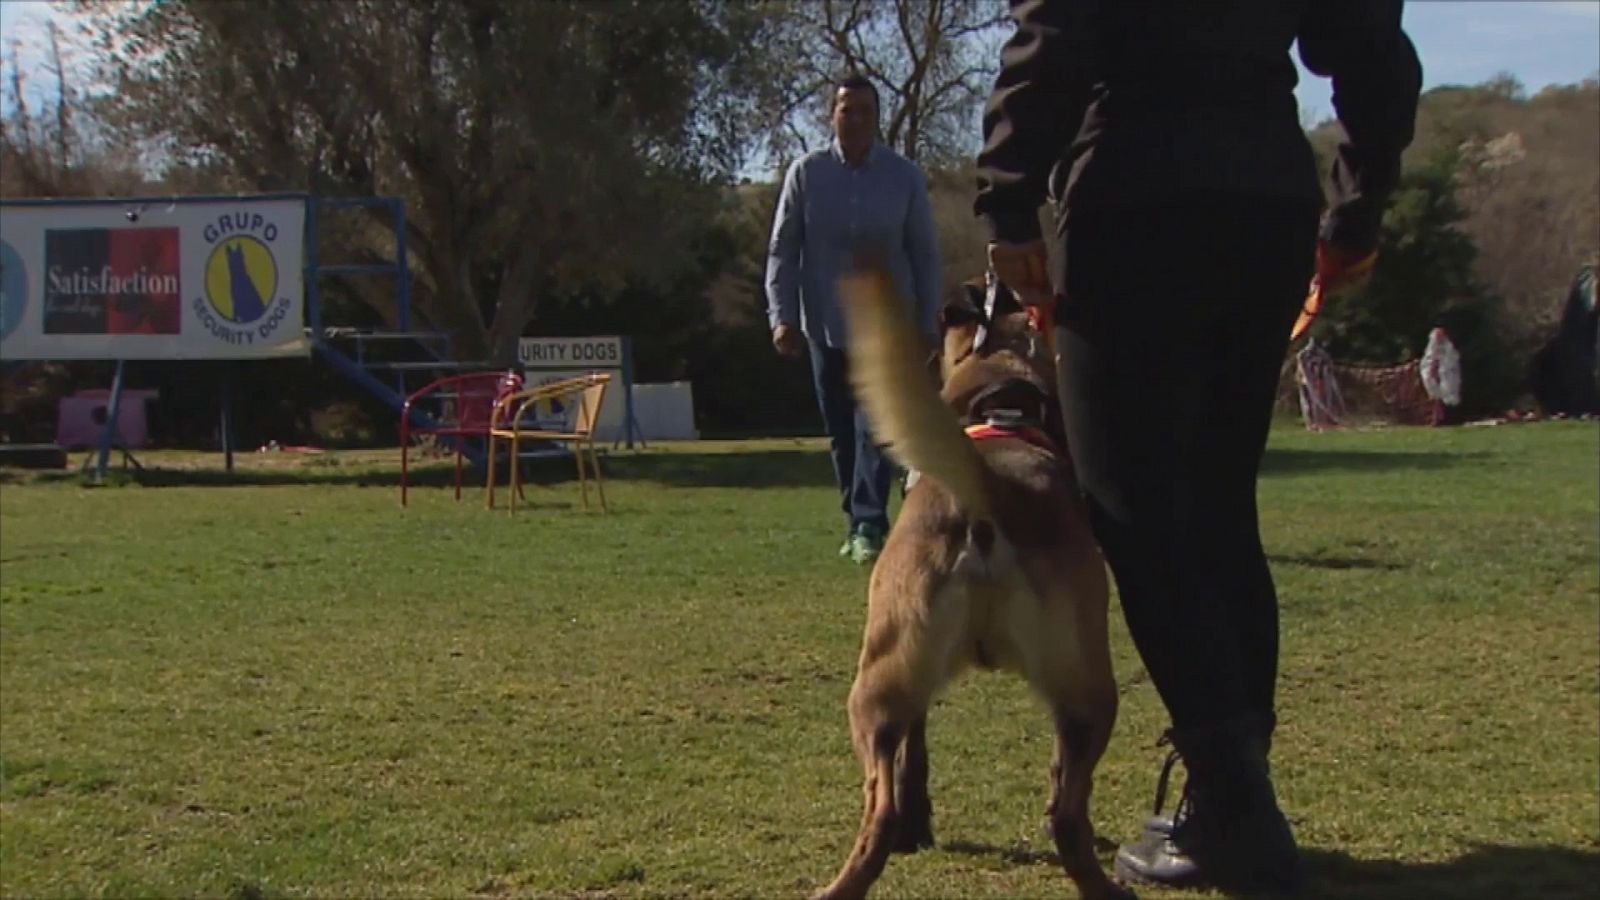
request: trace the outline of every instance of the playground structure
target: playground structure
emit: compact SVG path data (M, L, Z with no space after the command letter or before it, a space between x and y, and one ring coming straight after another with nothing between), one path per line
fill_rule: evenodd
M130 450L118 429L125 395L124 372L128 360L241 360L315 356L403 416L403 442L414 431L433 434L454 446L458 463L483 464L490 404L483 407L482 423L453 431L428 404L418 402L416 385L491 369L488 362L452 359L449 333L415 326L404 202L396 197L320 198L302 192L252 195L0 201L0 365L29 360L108 360L116 363L90 483L103 483L111 449ZM377 208L392 231L393 258L373 264L321 263L320 237L326 216L362 208ZM392 328L359 328L324 321L323 280L336 275L390 278L395 299ZM634 408L631 342L626 336L591 339L527 339L523 342L605 341L606 359L568 360L570 369L614 371L622 389L621 444L640 440ZM233 390L223 383L219 428L226 470L234 470Z

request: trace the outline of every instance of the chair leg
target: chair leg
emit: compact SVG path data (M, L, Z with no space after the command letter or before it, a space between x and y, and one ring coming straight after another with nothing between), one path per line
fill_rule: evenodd
M402 446L401 496L402 507L407 506L408 462L408 435L403 433L401 438Z
M513 515L516 511L517 501L522 489L521 484L520 467L518 463L520 459L520 437L513 433L510 443L511 450L510 465L510 511Z
M458 502L461 498L461 487L463 468L464 447L465 437L458 437L456 449L456 462L454 483L455 499Z
M590 458L590 464L596 484L597 491L602 512L608 511L604 497L603 484L603 480L597 454L591 441L589 446Z
M584 462L583 447L581 443L573 443L572 448L577 466L583 510L588 510L588 503L587 482Z
M490 434L487 439L486 458L486 509L494 509L494 496L496 476L495 469L495 459L496 439L494 435Z

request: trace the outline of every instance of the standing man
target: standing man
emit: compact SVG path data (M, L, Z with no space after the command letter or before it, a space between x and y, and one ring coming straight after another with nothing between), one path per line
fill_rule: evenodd
M976 211L990 228L990 265L1023 302L1056 305L1056 343L1069 448L1136 647L1171 718L1170 741L1188 776L1174 816L1149 820L1140 839L1118 850L1115 870L1126 880L1249 891L1292 887L1302 878L1298 850L1269 778L1268 753L1276 719L1279 608L1259 533L1255 491L1280 367L1314 267L1327 289L1348 282L1375 251L1383 209L1400 173L1401 152L1412 139L1421 72L1413 46L1402 30L1400 0L1256 0L1158 5L1090 0L1011 0L1016 26L985 113ZM1333 103L1347 135L1334 163L1325 220L1313 155L1299 123L1290 50L1295 43L1308 70L1333 79ZM1048 187L1056 206L1055 254L1047 254L1036 218Z
M766 276L769 321L776 351L787 358L798 358L809 349L816 394L830 441L831 457L849 531L839 554L865 565L878 557L888 526L888 506L893 467L874 440L854 398L848 376L844 325L836 285L862 248L881 250L902 296L914 297L918 320L932 342L940 290L937 245L925 179L916 165L877 141L879 107L877 90L868 78L854 74L835 85L831 116L835 138L828 148L810 153L793 163L786 173L773 225Z

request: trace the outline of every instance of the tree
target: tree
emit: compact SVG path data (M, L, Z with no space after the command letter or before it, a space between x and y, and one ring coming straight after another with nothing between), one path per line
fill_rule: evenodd
M100 113L128 139L154 143L179 167L209 167L231 175L241 189L307 189L322 195L396 194L407 200L409 244L415 264L415 308L431 325L453 333L457 357L509 362L543 295L566 288L664 280L676 265L697 221L716 203L716 186L737 168L748 133L741 113L759 80L753 54L766 16L758 9L706 0L595 3L584 0L349 0L310 7L298 0L122 2L80 0L97 33L107 79L116 89ZM376 258L388 256L375 211L364 249ZM369 302L392 317L386 298L368 293Z
M884 141L907 157L932 166L950 165L971 156L974 151L981 109L998 68L998 42L1009 19L1004 2L996 0L780 0L768 6L778 12L768 51L787 78L766 86L762 101L771 131L769 148L775 159L788 156L825 136L833 83L845 72L858 72L871 78L879 89Z
M52 21L46 30L42 74L49 77L31 86L20 57L22 49L16 41L9 43L7 57L0 61L0 102L5 111L0 120L0 195L19 197L52 197L102 195L129 191L139 183L139 174L97 139L93 122L84 120L86 99L67 57L71 39Z

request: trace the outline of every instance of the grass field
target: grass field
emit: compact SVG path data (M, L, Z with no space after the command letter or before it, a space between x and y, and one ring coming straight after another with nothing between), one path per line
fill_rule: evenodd
M801 896L833 875L859 822L859 782L843 711L863 614L865 575L833 554L842 536L828 464L817 440L681 445L608 458L610 515L576 510L577 485L553 469L516 517L484 510L479 486L454 503L442 463L404 511L397 504L395 452L246 457L230 479L214 455L149 453L160 485L81 488L74 477L0 474L0 897ZM1276 430L1261 487L1263 523L1283 602L1281 717L1274 772L1323 897L1592 898L1600 868L1600 434L1592 422L1325 434ZM878 897L1072 897L1041 827L1050 741L1047 718L1017 680L988 675L960 682L937 706L929 723L937 849L890 861ZM1093 809L1105 863L1147 813L1160 760L1161 709L1115 612L1113 637L1123 714L1097 778Z

